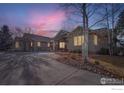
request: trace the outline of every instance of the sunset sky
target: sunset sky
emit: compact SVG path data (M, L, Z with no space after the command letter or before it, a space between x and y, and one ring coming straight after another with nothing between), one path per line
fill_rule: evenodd
M8 25L11 29L15 29L13 28L18 27L22 29L25 29L30 27L33 31L34 34L42 35L52 37L59 31L64 28L65 30L65 28L69 31L76 27L76 26L80 25L80 23L76 23L71 21L70 22L65 11L60 8L60 4L45 4L41 3L43 4L0 4L0 26L4 25L4 24ZM91 24L97 20L98 16L96 15L95 15L90 19L89 20L89 24ZM73 17L77 20L83 20L79 17Z
M18 27L23 28L32 27L30 28L35 29L34 32L35 33L41 35L45 35L52 36L56 33L53 32L59 31L62 28L63 24L66 19L66 17L65 12L60 9L57 8L59 8L59 4L0 4L0 26L1 26L4 24L10 25L8 26L12 27Z

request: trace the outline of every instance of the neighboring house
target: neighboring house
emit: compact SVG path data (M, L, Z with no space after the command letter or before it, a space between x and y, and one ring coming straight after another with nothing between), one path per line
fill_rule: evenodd
M37 35L26 33L25 33L22 38L16 37L15 40L15 44L14 42L15 46L15 50L24 51L49 51L50 49L50 41L51 39L47 37Z

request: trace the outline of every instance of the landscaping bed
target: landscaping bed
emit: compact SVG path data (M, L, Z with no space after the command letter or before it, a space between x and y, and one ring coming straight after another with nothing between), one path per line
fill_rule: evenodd
M116 56L102 55L93 55L89 57L99 62L100 66L101 65L107 70L118 75L119 77L124 78L124 57L122 56Z
M58 52L56 53L60 55L60 56L56 58L56 60L62 63L73 66L79 69L82 69L87 70L91 72L99 74L104 77L121 78L120 79L123 77L123 74L120 74L114 71L113 72L113 68L108 69L109 67L108 66L110 65L103 65L100 60L96 59L94 58L96 57L93 57L89 58L89 62L84 64L83 62L82 55L78 53L70 53L62 52ZM106 66L108 67L105 67Z

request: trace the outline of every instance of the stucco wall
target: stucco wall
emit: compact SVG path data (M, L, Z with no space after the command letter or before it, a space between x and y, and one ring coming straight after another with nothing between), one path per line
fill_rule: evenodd
M98 44L96 46L94 43L94 34L90 34L89 37L88 48L90 53L95 53L99 51L102 47L106 47L105 48L107 47L107 43L105 42L107 42L106 38L105 40L103 39L99 39L101 38L97 35ZM67 47L69 51L81 51L82 50L82 46L74 46L74 36L82 35L81 34L80 30L79 32L70 34L68 38L68 42Z

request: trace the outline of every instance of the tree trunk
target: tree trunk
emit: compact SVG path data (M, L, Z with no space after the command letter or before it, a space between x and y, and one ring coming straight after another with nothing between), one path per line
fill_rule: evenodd
M117 52L116 39L117 33L115 31L115 12L114 14L115 10L116 12L115 7L113 3L111 7L112 7L112 53L114 56Z
M111 56L112 55L111 44L111 37L109 28L109 24L108 13L108 8L106 6L106 12L107 16L106 17L106 21L108 33L108 39L109 51L109 55Z
M88 62L88 19L86 11L86 4L84 4L82 5L83 13L83 26L84 40L84 45L82 45L82 51L83 59L84 63Z
M111 43L112 47L112 56L114 53L114 40L113 42L114 36L114 5L112 4L111 7L112 8L111 11L112 16L111 14L112 18L111 16L112 20L111 18L112 24L112 32L110 33L112 33L111 37L112 35L111 40L112 45Z

